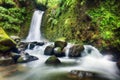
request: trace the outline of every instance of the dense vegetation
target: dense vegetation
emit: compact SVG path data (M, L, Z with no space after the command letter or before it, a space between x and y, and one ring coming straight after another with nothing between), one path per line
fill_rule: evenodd
M120 38L118 35L120 34L119 29L120 31L120 16L119 11L120 13L119 6L120 8L119 0L59 0L54 0L56 5L55 6L51 4L53 6L50 6L49 0L48 1L49 5L47 6L49 7L46 12L45 15L43 23L43 30L45 34L45 35L48 39L53 41L55 39L61 37L65 37L68 41L81 44L91 44L101 49L105 47L112 48L117 48L119 51L120 42ZM44 2L48 0L42 0L42 3L46 3Z
M29 20L27 19L29 15L30 18L28 19L31 19L31 15L30 17L29 14L27 16L28 10L27 11L27 6L29 3L25 0L0 0L0 27L4 27L2 28L5 29L6 32L11 35L12 34L16 34L20 33L20 28L24 25L26 24L24 24L26 20Z
M120 31L119 33L120 27L120 9L119 11L120 5L119 0L35 0L36 4L35 5L34 7L33 2L35 1L27 0L0 0L0 27L3 27L7 33L12 34L20 34L20 36L25 37L29 29L29 27L33 11L36 5L37 8L42 10L46 10L43 19L42 28L43 34L44 32L45 37L51 41L53 41L58 38L63 37L64 37L70 42L82 44L91 44L101 49L105 47L110 48L116 48L120 51L119 46L120 48Z

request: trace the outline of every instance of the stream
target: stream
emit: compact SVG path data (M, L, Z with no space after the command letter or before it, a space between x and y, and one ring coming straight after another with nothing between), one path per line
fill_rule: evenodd
M67 56L62 58L59 58L62 63L59 65L46 65L45 62L48 58L50 56L45 56L44 54L44 50L46 46L54 43L48 43L42 46L36 46L34 49L34 50L27 49L26 52L28 52L30 54L39 58L39 60L33 61L26 63L21 63L8 66L2 67L0 67L0 80L77 80L79 79L69 77L69 74L71 70L77 70L88 71L93 72L98 74L99 78L89 79L92 80L99 80L97 79L103 80L107 80L107 79L114 80L119 80L119 73L115 62L111 61L111 56L106 55L106 56L101 55L97 49L89 45L84 45L85 49L82 54L86 54L87 55L83 55L83 57L75 59L68 58ZM66 53L67 53L69 49L71 45L68 45L66 48ZM86 51L89 49L92 49L91 53L89 55ZM100 79L101 77L106 79L104 79ZM85 80L87 79L83 79L81 80Z
M0 66L0 80L109 80L107 79L114 80L120 80L119 73L119 71L116 65L116 64L117 63L112 61L112 56L108 55L102 55L99 51L99 50L94 47L90 45L84 45L84 50L82 53L82 57L78 58L70 58L69 59L68 54L70 47L74 44L70 44L70 42L65 48L65 50L66 56L58 59L62 62L61 63L60 65L46 65L45 62L48 58L49 56L44 55L44 51L46 47L47 46L55 43L51 42L47 42L42 46L35 46L33 50L29 49L29 47L24 51L32 55L38 57L39 59L35 61L33 61L26 63L20 63L12 65L6 66ZM25 41L28 42L35 42L33 41L40 42L44 42L46 41L45 37L44 39L40 30L41 22L43 13L44 13L43 11L35 10L34 14L32 19L30 28L29 33ZM97 77L87 78L71 78L71 75L68 74L72 71L70 70L90 71L88 72L96 73L97 75ZM91 52L88 51L91 50Z

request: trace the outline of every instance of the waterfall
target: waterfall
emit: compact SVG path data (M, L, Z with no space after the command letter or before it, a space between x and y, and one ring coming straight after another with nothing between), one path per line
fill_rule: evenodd
M35 10L32 18L30 28L29 33L26 39L27 42L35 42L33 41L39 42L43 42L44 41L44 37L43 39L40 29L42 20L42 18L44 11L36 10Z
M45 55L44 56L44 51L46 47L52 44L53 46L54 44L54 42L48 42L41 46L37 45L32 49L30 49L30 45L34 43L35 42L41 42L46 41L42 36L40 29L41 25L42 18L44 11L36 10L35 11L33 15L30 27L30 30L28 35L26 39L26 42L32 42L28 45L28 49L25 50L25 52L30 54L31 55L35 56L39 58L39 60L23 64L16 65L16 71L19 71L19 67L25 68L25 70L23 70L22 74L18 72L17 76L16 73L14 76L6 77L4 78L10 78L5 80L39 80L57 80L55 79L49 79L46 77L52 77L53 73L55 74L53 75L63 72L63 73L70 72L72 70L88 71L94 73L96 73L98 76L113 80L120 79L119 75L119 71L116 65L116 62L114 62L111 60L109 59L113 59L109 55L105 56L100 53L98 49L90 45L84 45L84 51L81 53L82 57L78 58L70 58L68 57L70 48L75 45L73 44L68 43L68 44L65 48L66 57L58 58L61 62L60 66L51 66L45 65L45 61L50 57ZM4 69L8 72L10 71L8 69ZM65 79L61 79L57 78L60 80L67 80ZM1 75L1 71L0 73ZM70 80L72 80L71 78ZM68 76L68 73L67 74Z

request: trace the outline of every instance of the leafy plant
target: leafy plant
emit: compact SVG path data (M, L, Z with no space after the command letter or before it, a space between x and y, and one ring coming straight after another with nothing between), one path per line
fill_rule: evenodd
M3 0L1 1L5 3L2 3L2 6L0 6L0 27L2 27L8 32L10 33L8 34L17 33L20 31L20 27L23 22L24 22L26 12L25 14L25 8L21 8L12 6L8 8L7 6L8 4L12 4L16 5L14 1L12 0Z
M105 39L109 39L114 37L112 35L114 34L113 31L115 29L119 27L120 27L119 24L120 20L118 16L114 13L115 8L119 8L115 6L117 5L113 4L115 3L115 0L112 1L110 1L112 2L108 1L101 3L101 5L97 8L92 9L88 11L88 13L91 17L93 22L96 22L99 26L99 30L100 28L101 36Z

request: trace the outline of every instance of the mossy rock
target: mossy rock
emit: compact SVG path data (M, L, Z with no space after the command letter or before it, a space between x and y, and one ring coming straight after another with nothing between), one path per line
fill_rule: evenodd
M56 41L59 41L66 42L66 38L64 37L59 37L61 38L57 38Z
M61 62L56 56L52 56L48 58L45 63L48 64L60 64Z
M65 39L61 38L62 39L57 39L54 44L55 44L55 47L61 47L61 49L62 49L67 46L67 43Z
M17 63L22 63L27 62L26 59L25 61L23 57L19 57L17 60Z
M66 54L62 51L61 47L57 47L55 48L54 49L54 55L57 57L64 57L65 55Z
M3 52L1 53L8 51L13 48L17 46L16 45L15 41L14 41L6 34L4 30L0 27L0 52Z
M55 48L54 49L54 53L57 54L58 54L62 52L61 47L57 47Z

